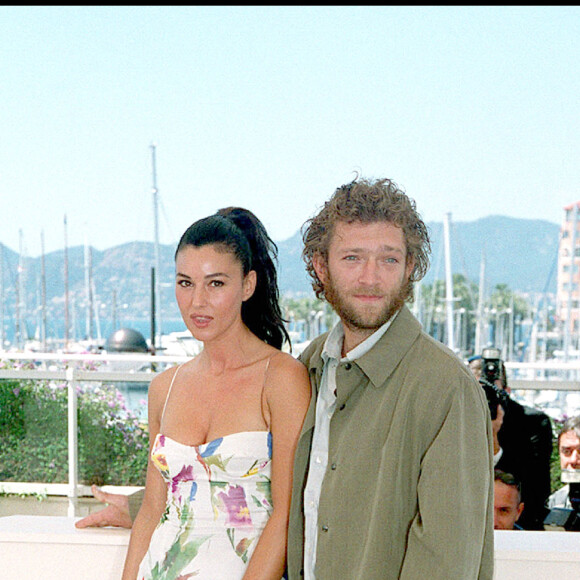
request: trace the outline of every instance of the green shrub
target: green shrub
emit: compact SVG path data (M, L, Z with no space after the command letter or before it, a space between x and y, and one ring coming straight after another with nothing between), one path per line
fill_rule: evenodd
M63 483L68 481L68 435L67 384L43 381L28 381L0 380L0 481ZM144 485L148 451L148 434L146 428L126 406L123 396L113 385L91 383L77 387L78 414L78 435L79 481L87 485Z

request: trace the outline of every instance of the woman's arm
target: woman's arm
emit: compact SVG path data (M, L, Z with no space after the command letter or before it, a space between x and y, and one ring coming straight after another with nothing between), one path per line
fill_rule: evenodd
M133 525L128 550L123 571L122 580L136 580L139 566L148 548L152 534L165 508L167 495L167 487L157 468L153 464L151 460L151 448L160 429L160 419L168 387L168 373L163 373L153 379L149 388L148 401L149 436L150 442L145 491L142 504Z
M307 371L303 364L287 354L280 354L272 358L265 389L265 394L270 416L270 430L272 434L272 456L271 487L273 510L257 544L244 576L244 580L280 580L285 570L288 520L291 496L294 454L302 425L309 404L311 389Z

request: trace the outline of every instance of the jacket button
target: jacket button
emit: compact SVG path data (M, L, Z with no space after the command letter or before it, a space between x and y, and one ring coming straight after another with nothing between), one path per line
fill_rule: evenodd
M344 410L346 406L347 405L343 403L339 408L340 411Z
M348 361L345 365L345 368L346 370L350 370L352 368L352 364L349 362Z
M337 469L337 465L336 463L332 463L331 468L331 470L335 470Z
M329 529L327 525L323 525L321 529L323 530L321 531L328 532Z

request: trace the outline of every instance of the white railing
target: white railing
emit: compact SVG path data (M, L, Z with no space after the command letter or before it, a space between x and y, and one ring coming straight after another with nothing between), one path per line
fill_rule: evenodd
M180 356L156 356L137 354L72 354L0 352L0 361L41 362L39 369L28 369L0 368L0 379L25 380L39 380L64 381L67 386L68 420L68 484L66 488L69 502L68 515L74 518L76 514L79 494L88 494L88 486L80 486L78 480L78 442L77 419L77 386L79 382L105 382L109 383L122 382L149 383L158 371L152 369L148 371L118 371L102 368L95 370L88 370L74 367L70 363L119 363L135 365L152 365L167 366L189 360L192 357ZM56 495L61 495L63 491L63 484L13 484L0 482L2 491L11 493L24 487L29 491L33 489L42 492L49 490ZM47 366L61 366L65 368L55 370L48 370Z
M90 493L87 486L79 485L78 478L77 396L77 386L79 382L105 382L110 383L121 382L148 383L159 371L168 366L191 360L189 356L173 356L138 354L71 354L49 353L16 353L0 351L0 361L15 361L40 363L36 369L19 368L0 368L0 379L27 380L56 380L65 382L67 386L68 414L68 485L66 486L69 503L68 512L70 517L75 517L78 497ZM531 376L535 378L509 378L509 383L512 390L544 391L580 391L580 381L557 377L548 379L541 376L547 371L555 372L562 377L580 374L580 362L566 363L555 361L538 363L506 363L508 377L512 374L519 376ZM53 490L56 496L62 494L63 484L27 484L27 489L36 486ZM103 363L103 367L93 370L76 367L74 363L96 363ZM129 363L136 368L150 366L149 370L114 370L115 362L124 367ZM0 482L0 490L11 492L17 485Z

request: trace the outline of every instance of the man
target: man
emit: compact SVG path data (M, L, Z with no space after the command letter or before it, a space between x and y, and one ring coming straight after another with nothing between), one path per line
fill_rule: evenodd
M314 340L300 357L309 369L314 394L296 452L288 545L288 576L290 580L377 580L429 578L433 580L491 579L493 575L493 502L491 426L484 393L471 373L451 351L424 333L404 303L413 297L413 284L427 273L430 245L426 227L416 211L414 203L389 180L359 180L338 188L320 212L306 224L304 256L316 295L329 301L341 319L334 330Z
M389 180L360 180L338 188L322 210L305 225L303 253L316 295L327 299L341 319L331 332L312 341L300 358L308 367L315 396L311 402L296 453L293 496L289 529L288 568L290 580L330 580L375 580L431 578L440 580L491 578L493 565L493 507L491 425L483 391L471 374L451 351L425 334L404 303L413 296L413 285L428 269L429 237L413 202Z
M521 530L522 528L516 522L521 515L524 508L524 504L521 500L521 486L519 481L511 474L496 469L494 473L494 529L511 530Z
M550 464L551 460L553 431L550 418L540 410L520 404L511 398L505 366L502 360L498 358L499 371L494 384L505 394L501 398L501 405L498 409L497 418L492 424L494 435L494 467L514 475L522 484L522 499L525 507L518 523L524 530L544 530L543 522L547 514L546 503L550 494L551 486ZM477 379L481 379L483 356L476 356L469 359L468 364Z
M580 415L567 419L564 423L558 436L558 449L559 451L561 470L580 470ZM574 485L576 490L579 484L567 484L555 492L549 497L548 504L549 509L556 508L563 508L572 509L573 507L570 497L570 485Z

